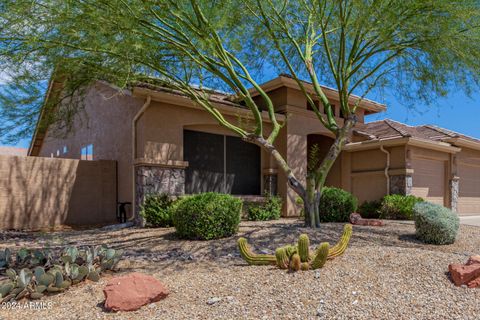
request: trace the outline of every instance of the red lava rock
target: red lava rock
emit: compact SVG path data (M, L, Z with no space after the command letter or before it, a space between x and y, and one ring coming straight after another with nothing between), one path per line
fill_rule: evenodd
M480 277L479 277L474 280L470 281L467 285L469 288L473 288L480 287Z
M475 255L477 256L470 256L470 257L467 262L466 265L479 264L480 264L480 255Z
M380 220L372 219L363 219L359 213L352 213L349 218L350 222L354 225L373 226L383 226L384 224L384 222Z
M131 273L124 276L116 277L109 280L103 291L106 299L105 302L105 309L115 311L134 311L147 304L158 301L165 298L169 293L168 289L158 280L152 276L140 273Z
M464 284L468 284L474 280L479 280L480 276L480 264L476 263L470 265L454 264L449 264L449 270L452 280L457 287Z

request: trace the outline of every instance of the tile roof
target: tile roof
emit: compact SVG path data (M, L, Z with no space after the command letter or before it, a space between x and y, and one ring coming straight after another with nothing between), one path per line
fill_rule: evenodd
M382 120L359 125L354 131L354 134L364 136L371 140L376 139L399 138L411 137L435 141L445 141L454 138L459 138L474 142L480 143L480 139L473 138L450 130L431 125L410 126L390 119Z

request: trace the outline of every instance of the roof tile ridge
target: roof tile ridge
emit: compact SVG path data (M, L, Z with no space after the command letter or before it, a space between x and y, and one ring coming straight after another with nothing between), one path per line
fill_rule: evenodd
M395 121L388 119L383 120L393 129L398 132L399 132L402 137L411 137L412 135L404 130L400 128L396 127L398 126L396 125L400 123Z

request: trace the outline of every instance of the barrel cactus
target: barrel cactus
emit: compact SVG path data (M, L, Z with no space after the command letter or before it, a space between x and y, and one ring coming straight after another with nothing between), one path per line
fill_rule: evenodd
M310 252L310 244L308 235L304 234L300 235L296 245L287 245L276 249L275 255L255 254L250 248L246 239L241 237L238 241L238 244L241 255L246 262L251 265L275 265L281 269L289 269L290 271L307 270L313 270L321 268L325 265L326 261L342 255L346 250L352 234L352 225L347 223L344 227L342 236L336 245L332 247L326 242L322 243L314 252Z

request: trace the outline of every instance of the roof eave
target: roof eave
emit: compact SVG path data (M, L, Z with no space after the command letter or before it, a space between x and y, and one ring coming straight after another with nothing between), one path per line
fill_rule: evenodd
M456 147L444 142L440 142L434 141L411 137L394 137L396 138L379 139L359 142L349 143L344 147L344 151L351 152L367 150L379 148L381 146L395 146L406 145L415 146L438 151L450 153L455 153L460 152L461 148Z
M279 88L284 87L300 90L298 84L294 79L284 76L280 76L262 84L259 86L266 92L268 92ZM376 113L384 111L388 108L386 105L367 99L363 98L359 106L359 107L364 109L370 111L370 113ZM321 86L324 91L327 98L334 99L338 99L338 91L332 88L325 86ZM351 95L349 101L352 104L356 103L361 97L355 95ZM314 94L314 90L312 84L306 83L306 88L309 93ZM253 98L260 93L254 88L250 88L249 91Z

